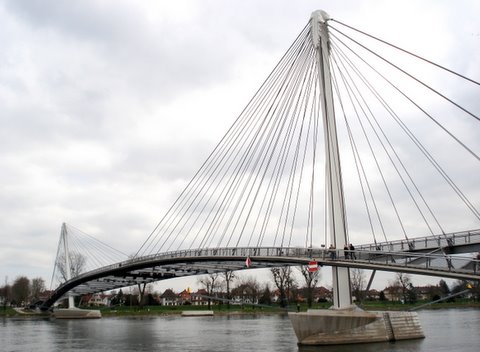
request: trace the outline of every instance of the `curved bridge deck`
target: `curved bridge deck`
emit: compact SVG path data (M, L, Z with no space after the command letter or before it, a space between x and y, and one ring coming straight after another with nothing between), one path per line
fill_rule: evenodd
M266 268L282 266L291 266L306 265L313 260L317 261L320 266L339 266L355 268L408 273L468 280L480 280L480 262L471 258L445 255L404 252L393 252L361 250L357 250L347 254L347 259L343 250L337 250L333 253L324 249L294 248L277 248L273 247L249 248L223 248L191 250L183 250L153 255L131 259L84 273L60 285L53 294L43 305L44 309L48 308L69 291L74 295L79 295L100 292L143 283L148 283L177 277L190 276L246 269L245 261L248 256L251 260L250 268Z

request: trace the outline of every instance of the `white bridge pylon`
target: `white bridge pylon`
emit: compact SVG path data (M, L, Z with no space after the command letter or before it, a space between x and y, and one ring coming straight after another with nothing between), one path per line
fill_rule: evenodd
M328 14L322 10L314 11L311 17L312 37L317 56L319 71L319 81L321 99L322 117L324 128L325 155L326 165L325 169L327 208L327 228L330 234L331 242L335 248L343 249L347 244L346 216L338 141L334 106L329 58L330 54L329 35L326 23L329 19ZM349 268L332 267L333 291L333 300L334 308L345 308L351 306L352 302Z

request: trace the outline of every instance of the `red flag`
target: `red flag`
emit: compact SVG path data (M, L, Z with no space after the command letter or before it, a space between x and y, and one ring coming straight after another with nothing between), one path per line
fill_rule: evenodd
M247 257L245 263L245 264L247 268L250 267L251 263L251 261L250 257Z
M318 270L318 263L315 261L310 261L308 265L308 271L310 272L314 272Z

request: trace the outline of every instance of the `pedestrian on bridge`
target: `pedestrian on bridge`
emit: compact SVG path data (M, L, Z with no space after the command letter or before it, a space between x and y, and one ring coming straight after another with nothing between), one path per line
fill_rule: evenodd
M356 256L355 251L354 253L355 249L355 248L351 242L349 245L350 254L350 258L353 259L357 259Z
M330 257L332 260L336 259L336 248L332 243L329 248Z
M344 246L344 251L345 259L349 259L350 257L349 251L349 247L346 243Z

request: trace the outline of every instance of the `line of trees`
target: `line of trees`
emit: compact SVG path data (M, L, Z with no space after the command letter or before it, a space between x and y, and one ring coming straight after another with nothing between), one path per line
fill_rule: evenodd
M263 284L253 277L237 277L236 273L231 271L227 271L223 273L214 273L201 277L198 281L199 285L206 291L208 296L213 296L217 295L221 292L226 294L226 298L230 300L234 297L240 297L251 302L256 302L260 304L271 304L272 292L269 282ZM294 274L294 268L286 266L271 268L270 271L274 289L278 292L278 302L281 307L287 307L291 302L296 302L299 289L299 284ZM320 271L309 271L307 266L295 267L304 279L305 283L304 290L306 294L307 303L310 308L313 302L313 291L319 282L320 276Z
M223 298L227 298L228 302L234 297L240 297L244 300L256 303L268 305L272 303L272 293L276 291L275 300L282 308L297 301L300 292L305 299L307 304L310 308L314 301L313 293L318 284L320 277L320 271L309 272L307 265L300 267L278 267L270 269L271 281L263 283L259 282L255 277L239 276L237 272L229 271L202 276L198 280L199 285L205 290L207 295L213 297L221 294ZM0 287L0 303L4 305L25 306L39 301L45 290L45 281L41 278L35 278L31 280L24 276L18 276L13 283ZM415 303L419 298L418 288L414 287L410 275L403 273L397 273L394 280L389 283L389 289L395 293L395 299L408 303ZM427 293L432 301L451 294L461 292L469 288L472 296L480 301L480 283L469 284L464 281L457 281L450 289L445 280L440 280L437 286L431 286L431 292ZM365 289L366 280L364 271L359 269L351 269L351 282L352 294L357 302L361 302L369 298ZM133 304L132 300L138 301L135 297L141 298L136 304L147 305L153 303L153 291L151 287L144 285L138 287L138 291L131 296L128 303ZM386 293L382 290L377 298L381 300L387 300Z
M2 301L3 305L9 304L13 306L27 306L29 303L38 301L46 289L44 279L40 278L35 278L31 280L24 276L18 276L11 285L7 284L0 288L0 297Z

